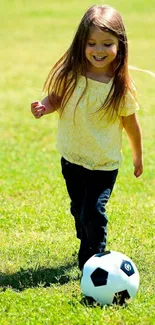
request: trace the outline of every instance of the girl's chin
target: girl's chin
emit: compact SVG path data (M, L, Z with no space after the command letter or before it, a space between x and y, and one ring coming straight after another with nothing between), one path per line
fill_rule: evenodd
M103 62L99 61L101 62L93 61L92 64L92 66L100 68L103 68L107 66L107 64L105 64L104 60Z

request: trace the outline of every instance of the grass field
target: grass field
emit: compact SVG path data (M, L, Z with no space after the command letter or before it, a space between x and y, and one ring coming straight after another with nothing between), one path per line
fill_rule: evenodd
M136 180L133 175L131 153L126 136L124 136L123 147L124 162L120 170L117 183L107 208L109 217L107 249L120 251L131 257L139 269L141 281L139 291L135 299L124 308L113 306L106 308L86 305L80 290L80 282L77 264L77 255L79 243L75 236L74 225L69 209L69 201L61 174L59 162L60 158L55 146L57 116L54 114L36 121L30 113L30 105L31 101L42 98L42 86L49 70L54 63L69 46L80 19L87 8L94 3L86 0L80 2L73 0L33 0L1 0L0 19L1 23L0 34L1 43L0 60L1 68L0 91L1 110L0 115L1 132L0 139L0 231L1 242L0 247L0 325L140 325L155 325L155 277L154 273L155 248L154 241L155 224L154 220L155 186L155 155L154 151L155 125L154 119L155 85L155 79L150 75L140 72L132 72L132 76L136 83L138 92L141 109L138 114L143 134L144 158L144 173L142 177ZM128 1L120 0L113 0L105 2L115 7L123 14L128 34L130 54L129 58L130 64L155 72L155 9L154 0L150 0L146 2L139 0Z

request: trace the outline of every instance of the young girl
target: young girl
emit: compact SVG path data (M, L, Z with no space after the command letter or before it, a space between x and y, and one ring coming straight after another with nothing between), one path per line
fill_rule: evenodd
M112 7L100 5L94 5L86 12L81 21L71 45L67 51L54 66L48 76L43 89L48 91L48 96L40 102L32 102L31 110L36 119L44 115L57 111L59 115L57 142L57 146L61 156L62 173L65 179L71 202L71 212L74 217L77 235L81 242L78 256L80 270L87 259L96 253L104 251L106 246L107 226L106 205L111 195L122 159L121 152L122 133L123 127L129 138L132 150L134 170L134 174L137 178L143 173L142 156L141 131L135 113L138 107L135 95L135 90L128 71L128 46L126 32L120 14Z

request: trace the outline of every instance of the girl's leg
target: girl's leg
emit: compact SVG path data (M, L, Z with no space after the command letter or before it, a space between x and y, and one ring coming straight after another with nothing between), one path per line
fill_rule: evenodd
M106 205L109 199L113 189L116 179L119 170L109 171L93 171L87 170L86 190L85 195L83 206L81 219L83 232L84 234L81 239L81 244L79 252L79 264L80 268L82 268L87 259L96 253L104 251L106 246L107 229L106 228L108 220L106 214Z

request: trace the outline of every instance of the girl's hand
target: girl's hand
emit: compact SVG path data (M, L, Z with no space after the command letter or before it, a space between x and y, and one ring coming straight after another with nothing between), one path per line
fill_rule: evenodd
M128 136L132 150L133 160L134 170L134 174L137 179L143 172L143 165L142 152L142 148L141 129L137 119L136 114L133 114L122 118L124 128Z
M136 178L140 177L142 175L143 171L143 166L142 161L136 160L138 161L134 161L134 174Z
M47 108L43 105L42 104L41 102L37 101L33 102L31 104L31 111L35 118L38 119L43 116L46 109Z

